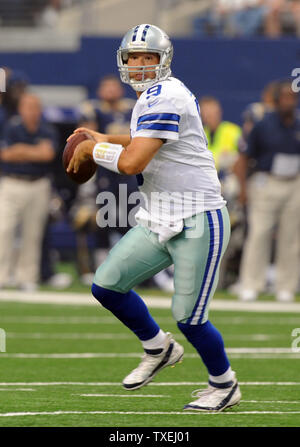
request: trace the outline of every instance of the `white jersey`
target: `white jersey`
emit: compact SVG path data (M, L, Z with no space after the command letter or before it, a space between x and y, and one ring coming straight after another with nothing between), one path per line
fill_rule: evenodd
M217 174L212 153L207 149L207 140L203 129L198 102L195 97L180 80L171 77L164 81L160 81L142 93L133 110L131 122L131 137L146 137L163 139L164 143L154 157L138 177L140 190L145 198L145 209L141 208L135 217L138 222L149 227L155 232L159 233L161 241L168 239L182 230L183 226L183 219L190 217L200 212L222 208L226 203L221 195L221 187Z

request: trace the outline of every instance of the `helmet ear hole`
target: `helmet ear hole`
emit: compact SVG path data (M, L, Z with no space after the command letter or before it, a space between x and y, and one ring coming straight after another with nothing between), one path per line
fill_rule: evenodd
M125 64L126 63L128 62L128 58L129 58L128 52L123 52L121 55L122 60Z

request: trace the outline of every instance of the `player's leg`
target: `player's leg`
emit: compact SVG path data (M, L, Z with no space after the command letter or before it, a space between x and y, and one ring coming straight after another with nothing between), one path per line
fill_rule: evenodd
M145 351L141 364L124 379L123 386L128 389L137 389L149 382L163 367L173 364L180 360L183 354L183 348L172 339L171 335L163 332L150 314L144 302L132 288L155 274L172 263L169 253L157 242L157 236L145 228L138 226L132 229L114 246L105 262L97 270L92 288L92 292L95 297L103 306L109 310L139 338Z
M299 193L300 187L300 175L296 180L284 181L277 180L285 194L284 206L282 207L277 234L276 255L276 296L279 301L292 301L297 290L299 278L299 273L300 261L299 257L300 217L300 197Z
M0 180L0 217L1 215L0 224L0 287L8 285L10 278L10 274L13 269L13 262L14 240L24 205L24 200L26 200L26 190L22 187L24 183L12 178L4 177Z
M16 267L16 280L21 287L30 291L37 286L40 278L40 262L42 247L42 239L49 211L49 206L51 194L51 185L49 179L45 178L27 183L28 193L23 212L22 221L22 247Z
M185 221L185 227L193 227L197 224L198 232L187 228L184 233L171 240L167 245L174 262L174 268L175 292L172 305L173 315L180 329L199 354L208 371L209 377L209 387L197 401L186 406L187 409L219 411L240 401L240 394L234 372L232 371L224 348L224 344L221 334L208 320L208 306L217 286L220 263L229 241L230 227L227 209L219 210L203 213Z
M265 287L266 277L266 270L271 257L271 246L273 230L277 222L281 203L281 190L275 189L270 177L266 174L262 173L258 173L253 175L249 182L249 200L248 215L249 229L242 256L240 272L240 280L241 286L240 299L245 300L255 299L258 293L263 291Z

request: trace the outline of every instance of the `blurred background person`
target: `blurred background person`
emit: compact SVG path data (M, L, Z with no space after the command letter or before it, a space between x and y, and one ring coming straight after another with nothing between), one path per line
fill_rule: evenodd
M82 124L88 124L93 127L95 127L98 132L114 134L121 134L128 131L130 123L131 112L135 104L135 100L130 98L125 97L125 92L122 84L117 76L113 74L109 74L100 79L96 92L96 98L85 101L80 107L80 112L82 116Z
M265 24L265 35L272 38L277 38L283 35L289 35L300 36L300 4L299 0L268 0L268 13L266 17Z
M60 12L62 8L63 4L63 0L47 0L43 2L44 6L40 8L40 11L36 18L36 23L39 27L40 26L51 28L56 26L58 22Z
M251 36L259 34L262 32L264 22L268 12L268 6L266 0L219 0L223 7L227 7L227 33L232 36Z
M6 120L6 115L5 110L2 104L4 94L0 92L0 146L2 141L5 126Z
M2 99L1 104L3 109L5 113L5 117L6 121L19 113L18 106L19 108L19 101L22 95L24 94L28 87L28 80L25 74L17 70L13 70L9 67L5 67L6 81L6 91L2 95Z
M56 135L54 129L42 120L42 108L39 98L32 94L24 93L19 100L18 112L20 116L12 119L5 128L3 139L3 145L0 152L1 164L0 195L0 287L5 287L9 281L13 281L16 285L24 290L36 290L39 281L41 246L44 229L48 214L51 190L50 174L51 170L51 163L55 156L56 148ZM18 230L20 235L17 257L14 260L15 244L15 237Z
M203 96L199 101L202 120L208 143L208 148L212 151L221 184L223 197L227 200L227 204L232 228L232 234L225 254L220 267L220 274L218 288L223 289L228 287L236 278L236 257L235 240L238 235L239 211L236 206L237 200L238 184L235 176L232 171L233 166L238 154L238 143L241 133L241 129L237 124L223 120L223 111L220 103L217 98L210 96Z
M214 35L221 36L227 35L232 37L245 36L251 36L256 35L262 32L264 21L268 11L268 8L265 0L214 0L204 14L196 18L194 22L196 33L202 35Z
M26 77L23 73L13 70L7 66L3 68L5 75L5 92L0 92L0 145L1 143L6 125L12 116L18 115L18 107L20 98L26 90L28 86L28 81Z
M245 153L247 149L248 139L251 132L256 123L262 120L266 114L273 111L275 106L274 101L274 90L277 85L277 81L272 81L265 86L261 95L261 101L249 104L242 114L242 132L238 140L238 151L239 155L233 165L232 170L235 181L230 183L235 186L230 190L232 191L230 205L230 214L232 233L223 268L225 277L229 279L224 284L224 288L228 288L231 293L236 294L239 292L239 275L240 265L245 239L247 232L247 214L246 199L240 189L239 181L237 181L239 170L239 165L242 160L241 154ZM249 159L247 167L247 182L255 170L255 160ZM229 196L228 190L229 190L227 181L227 196Z
M270 82L263 88L263 90L261 95L261 99L260 103L263 108L264 114L269 112L273 112L274 111L276 107L275 100L275 96L278 86L278 80L274 80Z
M217 98L210 96L205 96L199 99L200 110L205 132L208 142L208 148L212 151L219 175L221 178L223 173L231 168L237 156L238 142L241 133L241 129L237 124L223 120L223 111L220 103Z
M297 112L298 97L296 93L292 91L290 81L279 82L274 95L275 111L266 114L262 120L255 124L249 135L245 150L241 154L236 172L240 182L241 199L243 203L247 203L248 221L248 234L242 256L240 275L240 299L245 301L255 300L259 294L265 290L266 282L266 271L271 259L272 239L273 233L276 228L276 245L275 256L276 272L275 289L277 301L293 301L298 286L299 276L299 239L300 217L300 118ZM254 163L254 172L247 182L247 172L250 159Z
M261 96L261 101L249 104L243 112L242 115L242 132L238 141L238 150L239 154L243 154L247 149L247 147L249 136L255 124L262 120L267 113L274 112L276 106L274 98L275 98L275 93L278 87L278 81L276 80L267 84L263 89ZM233 166L233 171L238 177L241 162L243 166L244 161L243 157L238 156ZM254 171L256 161L249 158L247 166L247 178L249 178ZM245 190L240 190L239 197L239 203L244 207L246 204L246 196L244 196Z
M271 38L276 38L285 35L300 36L300 5L299 0L214 0L208 8L200 15L194 19L194 25L195 33L201 36L212 36L249 37L259 35L264 35Z

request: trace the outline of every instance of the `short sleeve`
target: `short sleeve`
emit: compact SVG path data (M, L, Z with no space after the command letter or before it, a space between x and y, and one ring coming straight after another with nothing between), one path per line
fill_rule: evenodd
M164 91L164 86L162 86L161 91L158 88L159 94L157 95L152 95L151 90L153 87L148 90L141 106L138 114L136 130L134 136L174 140L178 140L179 138L180 113L171 97L168 97L168 91ZM161 87L158 84L156 88ZM150 90L149 96L147 94Z

